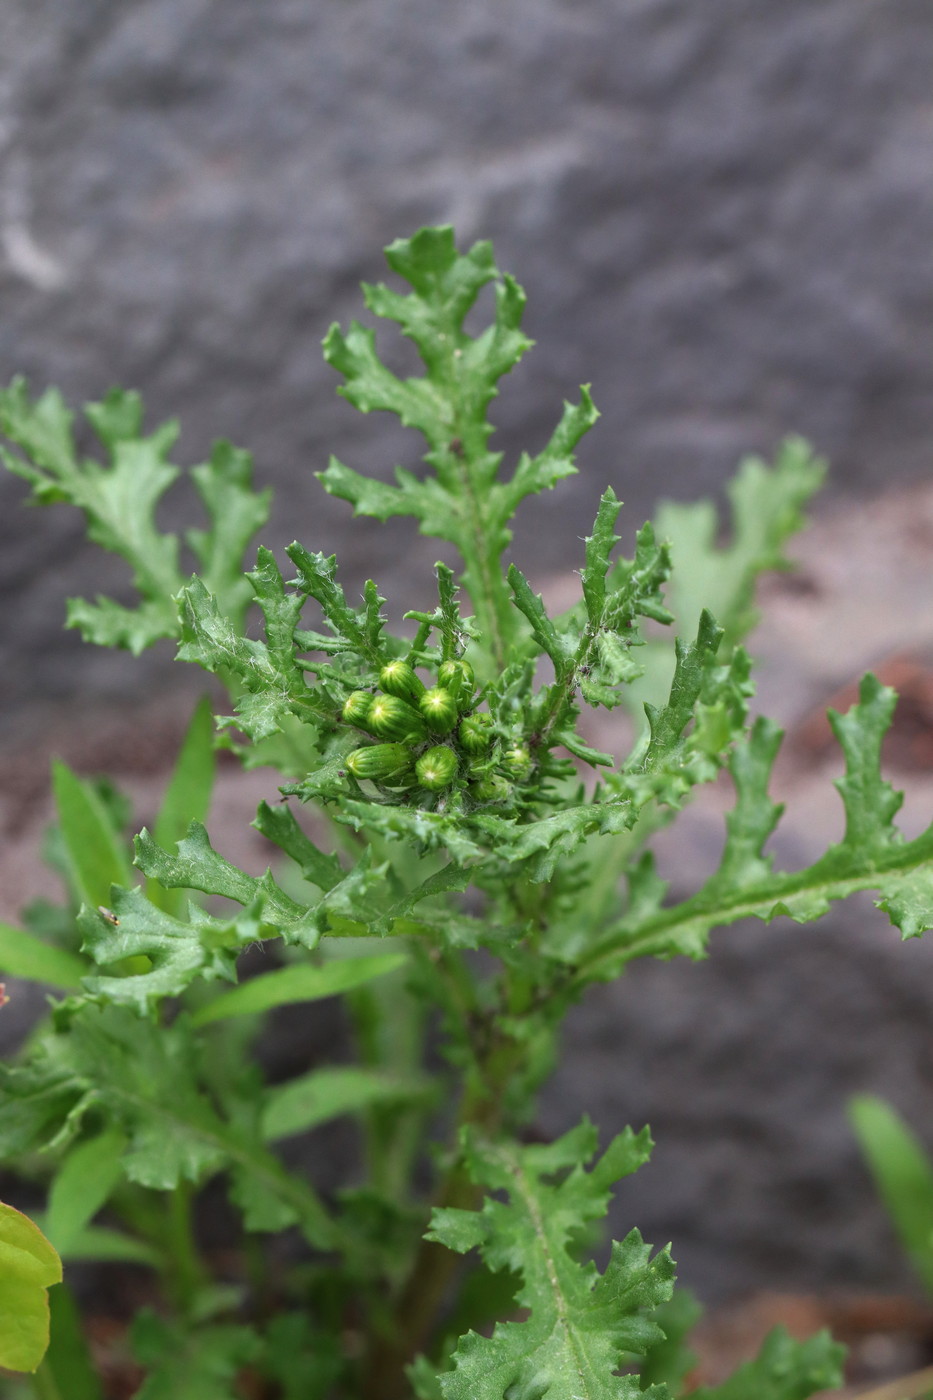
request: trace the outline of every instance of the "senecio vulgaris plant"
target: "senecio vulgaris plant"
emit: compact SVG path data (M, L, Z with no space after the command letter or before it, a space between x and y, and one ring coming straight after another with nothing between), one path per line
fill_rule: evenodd
M86 411L106 461L78 457L70 415L54 391L33 401L17 382L0 399L5 462L41 503L68 502L84 510L91 539L128 561L140 602L72 600L68 620L91 642L139 651L166 636L228 688L231 712L216 721L199 706L154 828L135 837L134 873L124 847L125 805L112 788L55 767L58 826L50 850L74 907L32 906L21 930L2 929L0 970L49 982L64 993L0 1081L0 1162L50 1189L40 1225L65 1261L120 1259L155 1271L154 1305L131 1329L142 1400L222 1400L235 1395L287 1400L580 1400L684 1394L692 1305L674 1292L674 1263L631 1230L598 1270L587 1247L617 1183L648 1161L650 1135L625 1127L602 1146L588 1120L549 1143L533 1138L534 1099L554 1063L563 1015L594 984L617 978L638 957L704 956L710 930L748 916L814 920L835 900L868 888L907 937L933 925L933 831L907 842L892 823L900 799L880 776L879 755L895 696L869 676L853 709L832 721L845 758L845 836L806 870L778 872L763 850L781 814L767 788L781 734L766 718L749 725L750 662L738 642L751 626L755 574L774 566L822 472L801 442L788 442L773 468L751 460L732 483L732 543L719 547L713 507L668 508L637 533L632 558L615 557L619 500L607 489L582 552L580 601L553 617L516 566L501 567L517 507L574 472L573 449L598 416L585 388L542 451L505 470L486 414L499 380L525 353L522 290L497 270L488 243L460 255L448 228L392 243L386 259L410 291L366 286L366 306L414 341L425 373L403 381L380 362L371 328L330 329L323 350L357 409L391 411L427 440L423 472L399 468L391 485L331 460L323 486L365 516L407 516L458 552L461 571L437 564L436 597L407 613L409 636L390 635L374 582L356 607L339 586L334 558L291 544L288 578L267 548L244 574L243 553L267 519L268 494L253 491L249 455L222 442L192 476L210 523L186 535L200 572L181 572L178 539L156 528L153 509L179 472L169 461L175 426L144 435L138 396L115 391ZM647 848L651 834L726 766L736 789L720 865L690 898L670 903ZM359 1063L313 1067L283 1083L266 1084L251 1051L265 1015L276 1006L345 995ZM275 849L275 872L253 878L215 850L204 827L216 746L279 772L253 823ZM696 1400L797 1400L839 1382L839 1348L825 1335L800 1344L780 1331L725 1385L691 1391ZM277 1151L278 1142L352 1114L363 1128L362 1176L328 1196ZM40 1396L103 1397L66 1284L52 1287L51 1348L28 1385ZM194 1197L215 1177L225 1182L240 1247L219 1262L198 1245ZM623 759L595 749L577 727L582 708L622 705L645 721ZM35 1233L27 1290L34 1323L55 1270ZM496 289L493 324L472 337L463 321L487 283ZM238 982L238 956L258 943L277 954ZM28 1372L42 1353L33 1350L5 1363ZM262 640L246 622L254 603L265 621ZM289 1229L292 1248L272 1248L267 1237Z

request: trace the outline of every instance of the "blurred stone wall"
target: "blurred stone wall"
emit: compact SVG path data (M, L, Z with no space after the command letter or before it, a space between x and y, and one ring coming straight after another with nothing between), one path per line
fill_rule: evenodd
M527 327L539 344L506 383L494 411L505 453L541 446L565 399L588 381L604 417L580 449L581 475L529 509L516 535L515 556L537 584L575 565L600 492L608 480L626 501L632 530L662 494L691 498L718 491L743 452L770 453L786 431L805 433L832 462L836 498L923 480L933 425L931 94L933 14L925 0L469 0L452 6L423 0L5 0L0 7L0 383L24 372L38 389L55 382L75 404L118 382L144 392L151 420L181 417L180 463L197 462L220 435L254 451L259 481L279 490L268 542L337 550L351 588L371 573L401 607L422 603L436 546L398 527L356 521L313 480L329 454L382 475L417 460L418 444L385 417L362 418L338 398L318 344L329 323L361 313L358 281L382 277L381 246L427 222L454 222L462 243L486 237L529 292ZM904 1088L901 1106L925 1114L923 1037L933 1001L912 959L863 910L838 916L826 931L732 931L702 969L648 966L577 1013L571 1053L542 1118L556 1132L584 1105L614 1130L622 1117L652 1120L661 1144L656 1168L633 1185L615 1227L627 1227L629 1205L649 1237L673 1235L690 1281L711 1297L751 1287L903 1283L845 1129L842 1100L855 1087ZM147 701L143 725L202 679L172 667L169 646L140 660L93 651L60 630L65 595L121 589L121 567L86 547L77 515L65 509L22 513L20 482L0 479L0 749L54 721L63 753L107 753L107 707ZM792 636L770 658L790 708ZM181 490L165 510L166 525L181 526L190 503ZM15 823L28 773L20 760L10 810ZM933 617L928 594L909 602Z
M925 0L534 0L395 0L133 0L5 0L0 9L0 383L24 372L37 388L56 382L75 405L116 382L143 390L153 421L177 414L184 425L178 460L196 462L219 435L254 450L259 477L280 491L270 540L337 549L351 581L370 572L391 590L420 598L434 547L368 521L350 528L348 507L325 498L312 474L330 453L380 474L417 459L417 443L382 414L366 420L339 399L318 345L329 323L360 312L359 280L382 275L381 246L427 222L453 221L462 242L491 237L501 266L517 274L529 293L528 327L539 346L511 378L496 411L506 452L541 445L564 399L590 380L603 419L581 449L582 476L525 513L515 551L536 576L572 565L607 480L629 504L628 526L639 525L660 493L690 498L717 489L744 451L770 452L786 431L805 433L831 458L838 490L924 475L933 420L931 104L933 17ZM20 515L21 485L0 481L0 664L6 716L36 695L133 694L146 672L164 673L169 651L142 664L91 652L59 629L64 594L120 586L120 566L85 548L77 516L66 510Z

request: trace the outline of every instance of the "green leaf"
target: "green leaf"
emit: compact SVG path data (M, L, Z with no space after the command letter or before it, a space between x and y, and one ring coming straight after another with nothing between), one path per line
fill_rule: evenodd
M214 725L210 698L204 695L198 702L181 747L153 829L154 841L164 848L178 842L186 835L192 821L203 822L208 812L215 777L216 761L213 744ZM153 900L153 891L147 887L147 896Z
M122 890L114 886L110 896L112 908L106 913L84 907L78 916L78 926L84 937L82 948L100 967L123 964L126 958L144 956L150 962L133 975L102 975L85 977L84 985L89 994L135 1006L143 1014L154 999L179 995L195 978L235 980L236 957L240 950L273 931L264 921L262 896L244 910L227 919L210 916L191 904L188 923L179 920L150 904L141 890Z
M342 993L395 970L406 962L405 955L393 953L332 961L319 966L296 964L254 977L197 1010L191 1019L194 1025L201 1026L232 1017L265 1012L277 1006L317 1000Z
M80 986L81 978L88 972L88 966L81 958L64 949L53 947L29 933L7 924L0 922L0 973L33 981L43 982L60 989L71 990Z
M213 849L206 831L200 822L192 821L185 838L177 844L177 856L170 855L159 847L145 828L134 839L136 863L143 872L166 888L194 890L231 899L244 906L265 924L277 928L289 942L298 942L309 948L317 945L323 926L321 914L327 897L314 907L298 903L278 887L269 870L260 878L250 876L233 865ZM209 926L200 912L192 907L190 920Z
M375 670L391 657L382 636L385 620L381 610L382 600L371 581L367 584L366 605L361 611L347 605L343 590L336 580L336 556L325 557L321 552L313 554L295 541L285 551L298 570L298 578L294 581L303 596L312 596L321 606L327 623L342 648L349 649Z
M732 537L725 546L719 542L722 531L715 506L707 500L688 505L661 502L655 513L655 530L659 537L670 541L675 567L668 600L682 633L695 629L702 606L710 610L724 629L727 650L750 633L759 616L754 606L754 585L761 572L790 567L782 552L786 543L804 524L802 510L822 484L826 467L801 438L788 438L779 450L773 467L754 457L746 458L726 488L732 512Z
M157 1269L164 1267L165 1261L163 1254L149 1244L117 1230L100 1226L88 1226L74 1235L63 1255L64 1262L99 1262L130 1263Z
M0 1203L0 1366L14 1371L31 1372L37 1369L49 1345L49 1307L47 1289L62 1279L61 1262L54 1248L30 1219L8 1205Z
M612 1182L640 1167L651 1151L648 1134L621 1133L589 1173L584 1168L596 1150L596 1131L586 1122L548 1146L521 1147L511 1142L488 1143L467 1132L462 1140L470 1178L506 1199L488 1196L479 1212L444 1207L433 1212L429 1237L460 1253L476 1247L492 1270L508 1269L521 1274L523 1281L515 1302L530 1311L526 1321L498 1323L490 1338L467 1332L453 1356L454 1370L439 1377L444 1400L501 1400L502 1395L571 1400L584 1394L592 1400L634 1400L646 1393L660 1400L670 1395L664 1385L642 1391L637 1377L615 1374L629 1354L641 1354L663 1336L651 1314L673 1291L673 1266L666 1250L652 1259L636 1230L614 1247L605 1274L599 1275L594 1264L580 1265L568 1249L583 1224L605 1215Z
M429 1081L402 1077L373 1070L354 1067L335 1067L318 1069L268 1091L262 1114L262 1134L265 1141L272 1141L306 1131L339 1116L380 1105L414 1102L431 1097L436 1089Z
M264 801L259 804L253 826L294 860L305 878L324 892L330 891L344 878L345 872L337 856L323 854L301 828L291 809L284 802L272 807Z
M100 1380L91 1357L80 1314L70 1289L64 1284L55 1288L50 1297L51 1344L42 1369L50 1373L60 1395L67 1396L67 1400L105 1400Z
M388 410L426 437L427 476L396 467L396 486L371 482L334 459L320 478L328 491L350 501L357 513L383 518L406 513L416 518L422 533L451 541L460 551L465 565L464 577L487 649L500 669L519 634L498 560L510 539L509 521L518 503L531 492L547 488L574 471L573 447L598 416L585 388L578 406L567 405L548 446L534 458L523 455L510 481L498 481L501 455L487 450L493 428L486 415L500 378L516 364L531 343L520 330L525 297L513 278L498 274L489 243L478 243L465 254L458 254L450 227L421 229L412 239L397 241L385 251L390 267L413 288L407 296L381 286L365 288L368 308L377 316L393 319L416 345L426 371L422 377L400 380L379 362L373 331L354 322L345 333L333 325L324 341L325 359L346 378L340 393L362 411ZM483 285L496 282L494 323L474 338L464 330L464 319Z
M254 534L267 523L272 495L271 488L258 492L252 486L252 455L226 441L219 441L214 444L209 461L191 469L191 476L211 520L207 530L190 529L185 537L201 564L202 577L209 592L218 599L220 609L238 631L242 631L244 614L252 598L252 591L242 566L245 551Z
M812 865L798 872L774 872L762 849L782 811L768 795L768 783L780 736L772 723L759 718L745 743L737 747L730 764L738 802L727 822L727 840L719 869L694 896L672 907L640 907L604 930L600 941L581 961L578 974L585 980L613 976L635 956L704 956L710 930L750 916L767 921L782 915L804 923L820 917L832 903L860 890L878 890L877 902L907 939L933 927L933 825L912 841L905 841L892 821L901 799L879 775L881 741L893 711L894 695L869 674L862 682L859 702L843 717L832 718L846 758L846 774L837 783L846 811L846 836Z
M173 1191L183 1179L199 1184L221 1169L233 1174L240 1200L273 1199L278 1203L280 1223L296 1221L309 1242L324 1249L334 1247L336 1228L308 1183L289 1174L258 1139L254 1115L225 1117L221 1106L201 1081L198 1045L187 1018L178 1016L170 1025L158 1025L120 1006L99 1007L86 1003L60 1015L58 1027L39 1042L30 1061L0 1077L0 1155L56 1144L77 1134L85 1115L92 1110L127 1138L128 1144L119 1161L128 1180L154 1190Z
M81 779L64 763L56 759L52 764L53 789L59 825L67 854L69 867L78 900L95 906L106 905L112 885L132 885L132 872L119 832L115 830L107 810L90 783Z
M193 662L218 675L229 685L235 681L236 714L223 723L234 725L255 742L281 731L293 714L307 720L318 714L330 714L330 708L311 692L294 658L294 642L285 638L288 619L296 620L301 600L289 599L275 564L264 553L260 568L250 575L272 632L269 645L240 635L235 625L221 612L219 604L196 575L179 594L184 622L177 659Z
M577 473L573 452L578 442L595 424L600 415L593 402L589 392L589 385L581 386L581 400L577 406L564 402L562 418L545 449L534 457L523 454L510 481L505 485L502 495L502 508L511 515L526 497L554 487L562 480Z
M142 404L138 394L112 389L101 403L88 405L85 413L107 453L108 465L78 458L72 430L72 416L54 389L30 403L24 380L17 380L0 395L0 430L21 452L0 449L0 461L30 484L37 504L68 502L84 511L90 539L128 562L139 598L138 605L128 608L107 598L70 600L67 626L79 628L86 639L97 644L124 647L137 654L161 637L178 637L181 621L175 599L185 580L178 567L178 537L158 530L154 517L162 497L180 473L167 459L179 430L174 423L165 424L149 437L142 435ZM268 517L269 493L253 491L251 458L228 443L217 443L208 463L193 468L191 474L211 522L206 530L190 530L185 537L200 560L207 589L218 596L222 612L239 632L252 594L240 566L248 540Z
M933 1292L933 1165L919 1141L892 1107L882 1100L871 1096L858 1096L850 1102L849 1113L851 1121L879 1192L902 1244L929 1294Z
M87 405L86 414L109 456L108 466L78 458L72 435L71 417L57 393L51 390L31 405L22 379L0 394L0 430L22 450L23 457L4 451L3 459L8 468L31 483L34 500L42 504L65 501L80 508L85 514L89 539L126 559L142 604L139 609L125 609L105 598L93 604L80 600L70 607L69 626L80 626L89 640L128 648L137 654L160 637L178 635L178 613L173 599L183 581L177 565L178 543L176 536L159 532L153 520L157 505L179 472L167 459L178 433L177 424L167 423L147 438L141 434L142 406L138 395L112 389L101 403Z
M133 1349L138 1360L151 1371L136 1395L136 1400L231 1400L238 1375L244 1366L258 1359L262 1345L252 1329L241 1325L213 1326L191 1331L145 1311L137 1317L132 1330Z
M122 1133L112 1130L83 1141L70 1151L56 1174L51 1186L45 1229L60 1254L67 1257L75 1240L107 1201L122 1174L120 1158L126 1146L126 1139Z
M765 1340L757 1359L743 1366L721 1385L696 1389L690 1393L690 1400L775 1400L805 1400L819 1392L840 1387L843 1383L842 1366L846 1348L834 1342L828 1332L821 1332L803 1342L791 1338L783 1328L776 1328Z

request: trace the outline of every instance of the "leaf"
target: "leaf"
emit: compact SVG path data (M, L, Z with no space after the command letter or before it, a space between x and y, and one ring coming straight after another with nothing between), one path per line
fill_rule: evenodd
M264 899L261 895L247 908L226 919L211 916L191 905L187 923L153 906L140 889L122 890L114 886L110 894L112 908L107 915L85 907L78 916L78 926L84 937L82 948L98 966L119 965L127 958L143 956L150 961L132 975L88 975L83 984L90 995L133 1005L143 1014L153 1000L178 995L196 978L234 980L237 952L261 938L268 927L263 920Z
M69 990L79 987L82 979L89 967L81 958L66 950L49 945L33 935L8 924L0 923L0 973L29 980L43 982L60 989Z
M272 1141L306 1131L343 1114L355 1112L377 1105L412 1102L429 1098L435 1093L435 1086L428 1081L414 1078L405 1078L373 1070L354 1067L329 1067L314 1070L305 1075L267 1091L261 1120L263 1140Z
M178 543L176 536L159 532L153 520L158 502L179 474L167 459L178 432L177 425L168 422L148 437L141 435L142 405L138 395L112 389L101 403L87 405L86 414L109 456L108 466L78 458L72 435L71 416L56 391L49 391L34 404L29 401L24 381L18 380L0 394L0 430L22 450L23 456L3 452L5 465L32 484L34 500L42 504L65 501L80 508L85 514L89 539L126 559L142 604L139 609L125 609L105 598L94 604L81 600L71 606L68 625L80 626L89 640L125 647L137 654L160 637L178 635L178 616L174 598L183 581L177 565Z
M216 762L213 745L213 719L210 698L203 695L198 702L182 744L154 826L154 840L163 847L180 840L185 836L192 821L203 822L208 812L216 768Z
M345 334L334 324L324 341L325 358L346 380L339 392L363 412L386 409L423 434L427 444L424 476L396 467L394 485L370 481L334 459L319 477L327 490L351 502L356 512L381 518L407 513L417 519L422 533L450 541L459 549L465 564L464 577L487 649L502 666L518 633L498 560L510 539L509 521L518 503L531 492L546 489L574 471L573 447L598 416L585 388L578 406L568 405L547 447L535 457L523 456L509 481L499 481L500 454L487 450L493 427L486 414L500 378L516 364L531 343L520 329L526 297L513 278L498 273L489 243L478 243L466 253L458 254L450 227L421 229L412 239L396 241L385 251L388 264L413 290L404 296L381 285L365 289L368 308L374 315L394 320L415 344L426 371L420 378L397 379L379 360L373 331L354 321ZM482 287L495 282L495 313L492 325L474 337L464 330L464 319Z
M103 1262L130 1263L157 1269L164 1267L164 1257L158 1250L138 1239L115 1229L99 1226L88 1226L74 1235L63 1255L64 1262Z
M512 479L503 487L502 508L512 515L525 497L554 487L562 480L577 473L573 452L577 443L595 424L600 415L593 402L589 392L589 385L581 386L581 401L576 406L565 401L561 420L544 450L533 458L523 453Z
M534 594L520 570L514 564L509 566L508 579L516 606L526 617L531 625L533 635L541 650L548 655L554 664L558 681L562 681L573 659L573 651L566 638L560 635L545 612L541 596Z
M118 1131L109 1131L83 1141L71 1150L56 1174L51 1186L45 1228L60 1254L67 1257L75 1241L97 1213L106 1203L122 1174L120 1159L126 1145L126 1138Z
M382 637L385 620L381 610L382 600L371 581L367 584L366 607L361 611L348 606L342 587L336 582L336 558L318 553L313 554L295 541L285 551L298 570L299 577L294 581L304 595L314 597L323 610L326 622L338 639L375 670L391 657Z
M843 1384L842 1365L846 1348L834 1342L828 1332L823 1331L802 1342L792 1338L780 1326L770 1333L763 1344L757 1359L744 1365L722 1384L714 1387L700 1387L690 1393L690 1400L777 1400L805 1400L819 1392L837 1388Z
M405 955L393 953L332 961L322 965L296 964L254 977L197 1010L192 1016L192 1025L201 1026L232 1017L265 1012L277 1006L317 1000L342 993L395 970L406 962Z
M79 458L74 442L71 413L54 389L32 402L21 378L0 394L0 431L21 450L19 454L0 448L0 461L32 486L33 500L40 504L67 502L83 510L91 540L126 559L140 600L131 608L99 596L95 602L73 598L68 607L68 626L78 628L86 640L102 645L126 647L136 655L161 637L178 637L182 625L175 599L185 580L178 567L178 537L159 531L154 518L161 499L180 473L167 459L179 431L175 423L165 424L148 437L142 434L142 404L138 394L112 389L101 403L87 405L85 413L107 453L108 465ZM190 530L185 536L200 560L207 589L216 595L235 632L242 630L243 614L252 597L240 564L249 539L268 517L269 493L253 491L251 456L223 442L215 444L209 462L193 468L191 475L210 519L207 530Z
M305 878L324 892L328 892L343 879L345 872L337 856L323 854L300 827L291 809L284 802L272 807L264 801L259 804L253 826L294 860Z
M0 1077L0 1154L36 1149L69 1141L91 1109L127 1138L127 1147L119 1160L126 1178L152 1190L171 1191L186 1179L198 1185L221 1169L233 1174L241 1200L275 1199L280 1223L296 1221L309 1242L320 1248L333 1248L337 1233L319 1198L305 1181L291 1175L259 1141L252 1118L228 1117L200 1079L198 1045L186 1017L178 1017L169 1025L158 1025L118 1005L102 1008L85 1003L59 1015L59 1026L39 1042L30 1061Z
M131 868L123 847L120 833L116 831L106 809L91 784L81 779L61 761L55 760L52 765L53 789L59 825L67 854L70 872L78 900L96 906L105 905L110 896L111 885L132 885Z
M60 1394L71 1400L105 1400L100 1380L91 1356L88 1341L84 1334L81 1317L70 1289L64 1284L56 1287L50 1295L51 1344L42 1371L49 1373Z
M849 1116L876 1185L903 1247L909 1256L928 1293L933 1292L933 1166L919 1141L892 1107L882 1100L871 1096L857 1096L849 1103Z
M590 1400L633 1400L645 1394L664 1400L670 1394L663 1385L642 1391L637 1377L614 1374L630 1353L640 1354L663 1336L650 1314L673 1289L673 1265L666 1250L652 1259L636 1230L613 1248L605 1274L599 1275L594 1264L581 1265L568 1250L581 1225L605 1215L612 1182L640 1167L651 1151L648 1134L621 1133L589 1173L583 1168L596 1149L596 1131L586 1122L550 1145L523 1147L511 1142L488 1143L465 1131L463 1146L470 1179L507 1199L487 1196L480 1211L435 1208L428 1236L461 1253L477 1246L490 1269L518 1271L523 1281L515 1302L530 1311L526 1321L499 1323L489 1338L468 1332L453 1355L454 1369L438 1377L445 1400L501 1400L502 1395L568 1400L584 1395Z
M186 532L186 538L198 558L207 590L218 599L220 609L238 631L243 631L243 616L252 598L252 592L242 566L245 551L254 534L267 523L272 497L271 488L258 492L252 486L252 455L226 441L214 443L209 462L191 468L191 477L212 522L207 530L193 529Z
M711 611L724 630L727 650L743 639L755 625L754 586L759 573L790 567L782 552L785 544L804 524L802 509L821 485L827 468L802 439L791 437L780 447L773 467L754 457L746 458L726 488L732 512L732 537L725 546L718 543L722 531L715 507L708 500L686 506L662 501L655 513L654 526L659 537L670 541L675 567L668 602L682 632L694 630L702 606Z
M894 695L869 674L862 682L859 701L845 717L832 719L846 758L846 774L837 783L846 810L846 835L811 866L795 872L775 872L762 850L782 811L767 792L780 734L770 722L758 719L745 743L736 747L730 766L737 793L736 807L727 821L727 840L719 869L694 896L674 906L632 912L605 930L599 943L580 962L579 975L585 980L613 976L638 955L703 957L710 930L750 916L767 921L782 915L804 923L820 917L830 904L860 890L878 890L877 906L885 910L906 939L933 927L933 826L909 842L892 823L901 799L880 776L880 746L893 709Z
M40 1364L49 1345L49 1307L47 1289L62 1279L61 1262L55 1250L33 1222L10 1206L0 1203L0 1366L14 1371L34 1372Z
M269 870L260 878L247 875L215 851L202 824L196 821L191 823L184 839L177 843L177 855L172 856L158 846L145 828L134 839L137 866L165 887L195 890L232 899L252 912L254 919L280 931L288 943L299 943L311 948L317 945L323 925L322 912L329 894L315 906L299 904L278 887ZM191 919L206 929L211 922L197 910L192 908Z
M178 1324L169 1322L146 1310L136 1318L132 1331L133 1350L139 1361L151 1370L136 1396L136 1400L230 1400L238 1374L244 1366L259 1358L262 1343L250 1327L232 1324L189 1330Z
M184 622L177 658L195 663L221 676L228 686L236 680L236 714L224 723L234 724L255 742L281 731L293 714L308 720L321 713L330 715L330 707L311 692L293 656L294 647L285 647L283 636L284 619L290 614L297 619L296 601L287 599L278 571L271 565L249 575L261 593L259 600L275 633L272 647L240 634L196 575L178 595Z

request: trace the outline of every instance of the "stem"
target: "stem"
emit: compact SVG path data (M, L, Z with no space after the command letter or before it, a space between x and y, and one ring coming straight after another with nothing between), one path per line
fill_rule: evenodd
M32 1387L36 1400L64 1400L48 1361L44 1360L31 1377Z
M192 1207L193 1187L188 1181L180 1181L174 1191L170 1192L166 1204L166 1230L169 1258L165 1285L182 1315L190 1313L196 1297L206 1280L206 1271L198 1253L193 1231Z
M451 1281L461 1266L461 1257L436 1242L422 1239L407 1279L394 1302L392 1326L373 1336L364 1376L363 1393L367 1400L404 1400L411 1393L405 1370L409 1362L427 1346L447 1299ZM466 1094L453 1135L455 1143L463 1126L473 1126L494 1134L501 1125L504 1091L523 1049L496 1036L477 1079L485 1088ZM458 1158L447 1174L431 1206L470 1209L477 1206L483 1192L472 1183Z

